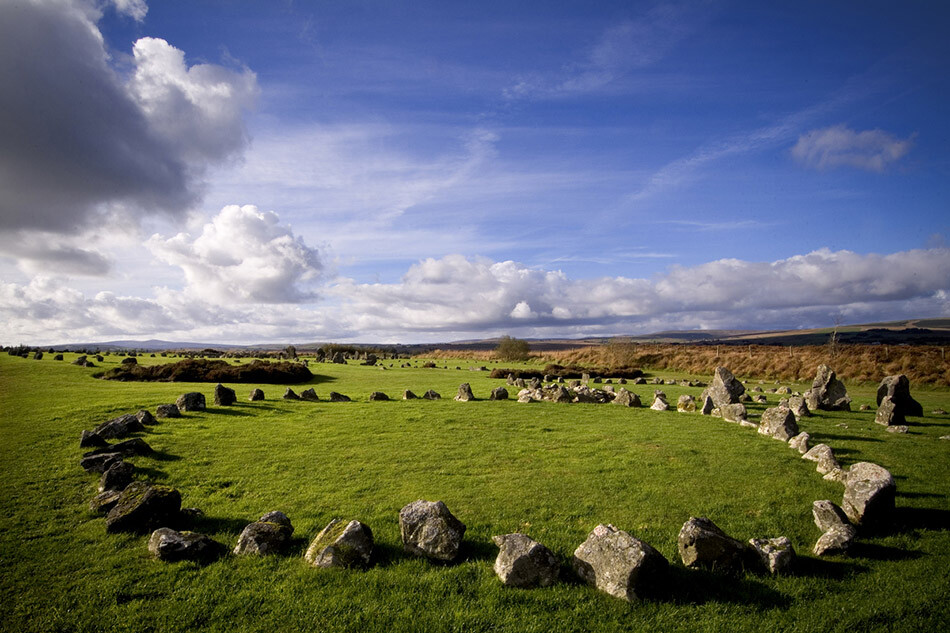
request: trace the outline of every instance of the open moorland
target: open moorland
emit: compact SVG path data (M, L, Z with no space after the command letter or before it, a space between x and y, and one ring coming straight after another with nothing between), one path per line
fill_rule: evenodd
M73 365L76 354L67 353L63 361L0 356L0 422L4 446L0 534L0 629L12 631L916 631L945 630L950 618L950 440L950 416L934 410L950 410L950 388L911 382L912 395L923 405L924 417L910 417L908 433L890 433L874 422L876 382L850 382L847 371L838 369L853 400L851 412L818 411L798 423L814 443L830 444L842 467L869 460L890 470L897 484L896 511L887 527L861 535L846 556L815 557L811 550L821 533L812 519L812 501L826 498L840 504L843 486L822 476L789 445L717 418L674 410L680 394L700 395L702 387L663 385L673 411L649 410L655 385L625 385L644 401L644 408L574 403L488 401L490 390L506 383L470 366L535 368L541 364L439 359L428 369L422 359L383 361L382 366L310 363L313 378L292 388L316 390L319 402L283 400L284 385L233 383L239 399L231 407L212 404L213 383L121 382L96 379L93 374L118 368L123 357L107 356L93 368ZM104 519L88 510L100 478L80 468L79 434L121 414L155 409L192 390L206 395L207 409L160 420L136 434L156 452L131 458L135 479L171 486L181 492L182 506L201 508L192 528L232 549L245 526L273 509L283 511L293 522L293 538L284 552L268 557L226 555L206 564L155 561L147 549L148 534L107 534ZM654 546L670 563L670 570L647 599L628 604L581 582L571 569L572 553L598 524L611 524ZM677 534L689 517L707 517L738 540L786 535L799 555L792 573L773 576L751 570L735 575L684 568L677 551ZM417 499L442 500L467 527L457 560L434 564L403 551L398 522L399 509ZM503 586L491 568L498 552L491 536L519 531L550 547L561 564L560 580L551 587L519 590ZM311 539L334 518L358 519L372 528L376 542L368 569L316 569L302 557ZM761 387L767 402L746 404L753 422L782 396L766 391L781 385L804 392L811 380L777 382L733 368L749 389ZM710 381L710 374L688 374L642 364L649 378ZM404 389L440 392L442 400L401 400ZM462 382L469 383L477 400L457 403L452 398ZM353 402L327 402L330 390L348 395ZM368 401L374 391L386 392L393 401ZM264 401L247 401L253 388L264 390ZM170 360L139 356L140 365Z

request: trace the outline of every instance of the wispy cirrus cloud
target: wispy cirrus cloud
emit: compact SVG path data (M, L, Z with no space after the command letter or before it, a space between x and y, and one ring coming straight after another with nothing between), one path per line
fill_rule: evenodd
M855 131L842 124L821 129L812 130L800 136L796 144L791 150L791 155L805 167L820 170L846 166L880 173L907 154L911 149L914 136L903 139L879 129Z

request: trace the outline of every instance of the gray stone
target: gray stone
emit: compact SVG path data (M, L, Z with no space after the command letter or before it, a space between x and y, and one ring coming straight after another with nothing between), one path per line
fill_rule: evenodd
M629 407L641 407L642 405L641 401L638 395L624 388L620 388L611 404Z
M149 539L148 546L149 552L158 559L167 562L176 562L186 560L200 562L207 562L220 556L223 550L223 546L204 534L186 531L179 532L170 528L164 527L153 531Z
M697 408L694 396L686 394L678 396L677 407L677 411L680 412L695 413Z
M89 503L89 508L91 512L101 515L107 514L116 504L121 496L122 491L118 490L106 490L96 495Z
M299 395L300 399L309 401L314 402L319 401L319 398L315 391L312 387L302 391Z
M418 399L418 395L417 397L411 390L406 389L403 393L403 399L406 400Z
M805 400L810 410L831 410L850 411L850 404L851 400L843 383L837 379L835 372L826 365L822 364L818 367L815 379L813 380L812 387L805 395Z
M80 460L80 465L86 472L97 473L103 473L115 462L122 461L124 455L116 452L109 452L105 453L96 453L84 456Z
M84 457L89 457L101 454L118 454L126 457L136 455L149 455L154 452L150 445L141 438L133 438L115 444L107 445L103 447L95 449L84 454Z
M833 529L826 532L818 539L813 549L813 553L817 556L842 555L847 553L853 543L856 536L856 531L853 527L840 529Z
M214 387L214 404L220 406L228 406L233 405L236 401L236 394L233 389L226 387L219 383Z
M124 437L132 433L144 431L145 427L139 419L136 414L123 414L99 425L93 432L104 439L116 439Z
M794 449L799 451L799 453L804 454L809 451L809 445L810 435L806 432L802 432L789 440L789 446Z
M458 392L454 398L454 400L464 402L470 401L474 400L474 396L471 389L469 383L463 383L458 387Z
M293 527L284 512L274 511L264 515L261 519L246 526L239 537L233 553L237 555L269 555L278 553L284 549L290 541L293 531Z
M282 397L283 399L290 400L300 400L301 398L294 390L288 387Z
M373 391L369 397L369 401L389 401L390 399L386 393L378 391Z
M840 470L840 465L837 461L831 448L825 444L818 444L801 456L804 459L817 462L817 471L823 475L836 470Z
M816 525L821 531L826 532L830 530L844 528L852 526L851 522L841 508L829 500L821 500L813 502L812 512L814 521Z
M514 587L524 588L540 586L544 587L552 585L556 582L559 572L559 565L555 556L547 547L520 533L493 536L492 540L500 548L494 564L494 571L504 585Z
M265 400L265 395L262 389L258 388L254 388L250 393L249 397L249 401L261 401Z
M100 493L109 490L123 491L132 481L134 470L134 465L121 460L112 462L110 466L103 472L98 488Z
M573 402L573 396L570 391L566 389L563 385L558 385L547 394L541 397L557 403L569 403ZM536 392L531 392L532 399ZM519 391L519 402L521 395Z
M904 434L908 433L909 429L908 425L893 425L887 427L886 431L893 433Z
M713 411L716 407L712 397L706 394L701 397L703 403L700 412L703 415L711 415ZM721 416L721 410L720 413Z
M724 404L719 407L720 413L723 420L731 422L739 422L747 420L747 411L745 405L741 403L735 403L733 404Z
M374 537L369 527L357 520L345 522L340 519L333 519L312 541L305 554L305 558L312 566L327 568L341 567L346 568L365 568L370 564L374 543Z
M177 399L176 404L180 411L200 411L205 410L206 406L205 398L203 394L196 392L190 392L182 395Z
M423 395L423 399L432 400L437 400L441 399L441 395L433 390L429 389Z
M848 470L842 506L845 513L854 524L865 526L877 526L885 523L892 515L895 505L896 485L891 473L879 465L868 462L862 462L852 465Z
M716 407L722 408L724 405L733 404L740 402L740 398L745 392L745 387L734 376L727 368L721 366L716 368L713 380L700 397L702 401L706 395L711 397Z
M885 377L879 386L877 392L876 400L879 407L885 397L890 397L895 408L896 415L900 421L895 423L902 424L905 416L923 417L923 406L910 395L909 380L904 374Z
M338 393L332 390L329 394L329 402L350 402L351 398L343 394Z
M124 532L143 533L172 523L177 519L181 505L181 497L179 492L171 487L136 481L129 484L122 492L116 503L106 516L106 531L110 533Z
M644 593L664 580L669 566L668 561L656 550L648 544L613 526L601 524L594 528L583 543L573 553L573 566L579 577L587 583L612 596L633 603L642 598Z
M108 442L99 435L93 431L84 430L81 432L80 445L81 448L91 448L108 446Z
M787 537L782 536L768 539L750 539L749 544L758 557L764 569L769 573L775 575L786 573L790 571L794 565L796 558L796 554L791 542Z
M157 421L153 415L149 411L144 409L141 409L134 414L136 418L141 424L146 425L152 425L157 424Z
M507 390L503 387L497 387L491 390L490 396L489 400L509 400L509 394Z
M657 411L665 411L669 410L669 406L665 399L665 394L662 394L662 392L657 392L659 393L655 393L655 398L650 408Z
M779 406L785 406L791 410L795 416L799 422L803 417L810 417L811 413L805 400L802 396L794 396L779 401Z
M758 433L787 442L799 433L799 430L794 415L790 409L783 407L774 407L765 410L762 415L758 429Z
M156 407L156 417L161 418L178 418L182 417L179 409L177 405L173 403L166 404L161 404Z
M457 555L467 526L454 517L442 501L435 502L419 500L403 506L399 514L400 531L404 549L408 552L418 556L444 561L452 561Z
M887 395L880 401L875 417L875 423L887 426L894 425L901 425L906 421L891 396Z
M691 517L681 528L678 538L678 550L684 566L728 573L738 573L749 563L750 550L745 544L727 535L710 520L703 517Z

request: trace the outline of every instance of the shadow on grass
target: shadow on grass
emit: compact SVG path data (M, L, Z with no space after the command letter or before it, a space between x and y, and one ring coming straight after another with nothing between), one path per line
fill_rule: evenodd
M795 561L794 576L809 578L823 578L837 580L842 580L848 577L867 570L865 566L856 563L852 561L840 560L832 560L807 556L809 557L800 557Z
M939 509L925 508L899 507L894 510L892 522L892 528L888 531L892 533L904 533L919 530L950 530L950 511Z
M179 461L183 458L179 455L175 455L166 451L155 451L147 456L157 461L162 462L168 462Z
M135 469L135 473L143 475L146 481L155 482L163 481L168 479L168 474L164 471L157 468L136 466Z
M245 518L241 519L226 517L222 517L200 516L189 521L189 529L206 534L225 533L237 535L248 525L254 521Z
M910 498L908 499L923 498L939 498L941 499L945 497L945 495L937 493L917 492L904 492L898 491L896 494L897 497Z
M862 442L882 442L886 440L880 438L868 437L863 437L851 435L824 432L819 431L812 434L812 437L823 442L827 440L864 441ZM835 448L835 452L837 453L844 450ZM815 439L811 440L814 444Z
M854 543L849 550L849 554L853 557L879 561L899 561L916 559L923 556L921 552L907 550L858 541Z
M251 416L255 413L232 408L233 405L228 407L210 407L206 408L206 412L216 415L241 416Z
M718 574L703 570L697 570L671 565L665 583L657 586L644 595L645 598L677 604L686 604L697 605L712 602L723 602L750 605L760 609L786 608L791 605L792 599L772 589L757 579Z

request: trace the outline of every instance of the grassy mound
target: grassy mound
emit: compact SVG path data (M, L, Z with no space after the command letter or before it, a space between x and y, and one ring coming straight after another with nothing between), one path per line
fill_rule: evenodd
M187 359L175 363L159 365L150 365L124 364L94 376L105 380L159 382L197 382L295 384L310 381L314 375L304 366L299 363L254 361L248 364L232 365L220 360L194 359Z

